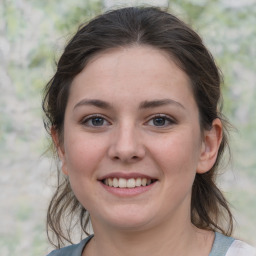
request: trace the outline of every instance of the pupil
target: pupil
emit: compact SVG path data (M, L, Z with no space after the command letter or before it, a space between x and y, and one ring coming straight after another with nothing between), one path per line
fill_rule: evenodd
M160 117L156 118L155 118L153 122L155 126L163 126L165 123L165 119Z
M92 124L95 126L99 126L103 125L104 120L102 119L104 118L98 117L92 119Z

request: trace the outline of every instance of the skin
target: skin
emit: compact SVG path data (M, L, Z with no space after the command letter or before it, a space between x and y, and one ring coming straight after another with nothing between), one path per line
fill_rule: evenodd
M76 76L72 84L65 114L63 142L59 143L58 136L53 130L52 135L62 162L63 173L69 176L72 188L79 201L90 213L95 236L84 250L83 255L156 255L190 255L209 255L215 233L198 229L191 224L190 213L191 189L196 173L203 173L209 170L215 162L222 135L222 127L219 119L214 120L211 131L200 131L199 112L193 95L188 77L165 52L148 46L134 46L105 51L92 59L80 74ZM148 190L131 196L112 193L108 191L101 181L102 177L113 174L120 175L138 174L150 176L157 180Z

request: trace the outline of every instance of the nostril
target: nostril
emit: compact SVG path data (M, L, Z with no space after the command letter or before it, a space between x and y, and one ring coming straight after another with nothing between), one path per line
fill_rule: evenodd
M139 158L139 157L135 155L131 157L123 157L115 156L111 159L116 160L128 161L131 160L138 160Z

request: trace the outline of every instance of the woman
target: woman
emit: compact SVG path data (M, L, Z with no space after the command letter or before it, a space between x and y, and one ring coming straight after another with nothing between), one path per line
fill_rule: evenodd
M94 234L85 239L81 243L53 251L50 255L98 256L119 255L203 255L225 255L229 256L242 255L256 255L254 249L245 243L231 237L233 225L231 212L224 197L215 184L215 177L223 153L228 144L227 137L227 123L221 113L220 75L212 57L203 44L199 36L185 24L174 16L156 8L124 8L101 15L82 27L68 44L59 61L56 73L47 86L43 106L47 118L45 123L51 135L61 163L58 187L53 197L48 210L48 235L51 242L50 231L57 239L56 247L60 248L64 240L71 242L71 232L78 219L83 233L87 233L89 220L92 224Z

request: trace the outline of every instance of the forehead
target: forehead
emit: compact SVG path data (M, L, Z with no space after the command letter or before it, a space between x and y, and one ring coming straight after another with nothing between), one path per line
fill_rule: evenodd
M81 73L76 76L72 83L72 87L82 87L89 90L99 91L102 92L102 89L114 89L120 93L128 87L130 91L133 88L136 92L141 91L145 93L149 88L160 92L161 88L165 86L170 87L178 87L175 89L183 90L181 83L182 84L186 85L188 90L192 92L190 80L186 73L178 67L172 57L166 52L150 46L132 46L128 47L121 47L107 50L98 54L91 59L89 61Z

